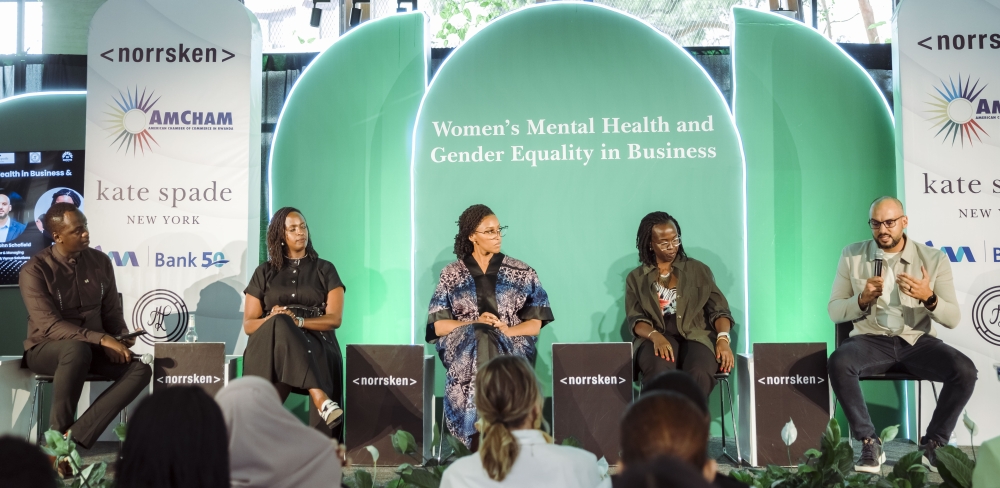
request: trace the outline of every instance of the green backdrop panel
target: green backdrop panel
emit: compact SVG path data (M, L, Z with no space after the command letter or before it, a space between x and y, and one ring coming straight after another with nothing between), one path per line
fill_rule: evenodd
M0 101L0 152L61 150L85 148L85 92L48 92L10 98ZM21 355L27 332L27 314L18 287L5 287L0 289L0 355Z
M276 131L271 160L271 210L290 205L301 209L309 220L311 237L320 256L334 263L347 287L343 324L337 333L342 347L350 343L377 343L408 344L412 341L409 322L410 282L410 189L409 164L413 124L426 83L426 62L428 54L424 40L424 15L418 13L392 16L360 25L316 58L298 80L285 105Z
M415 275L414 325L418 339L424 336L428 304L443 266L456 259L452 251L458 216L468 206L479 202L490 206L508 229L502 251L534 267L552 303L555 321L542 330L536 369L542 382L551 387L551 343L623 341L624 328L624 278L639 263L634 241L640 219L651 210L666 210L679 220L687 253L711 266L739 324L744 324L744 253L743 162L737 134L724 100L709 77L687 53L652 28L631 17L598 5L579 3L548 3L516 11L491 23L451 54L430 85L417 122L414 147ZM494 155L479 162L479 148ZM472 162L457 162L466 151Z
M806 25L776 15L736 7L733 58L734 80L734 111L746 154L750 308L753 342L827 342L833 351L834 328L827 315L827 305L840 253L847 244L872 238L866 223L870 202L879 196L896 194L896 178L891 110L867 73L835 45ZM897 384L865 384L873 419L879 428L888 423L902 423L899 410L906 392Z

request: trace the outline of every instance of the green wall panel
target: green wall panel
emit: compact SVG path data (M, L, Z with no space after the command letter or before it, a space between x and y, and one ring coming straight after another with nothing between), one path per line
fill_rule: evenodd
M810 27L780 16L736 7L733 55L735 117L742 137L747 165L747 187L750 312L753 342L828 342L833 351L834 328L827 315L827 305L840 253L847 244L872 238L866 223L870 202L881 195L896 195L896 177L893 121L889 107L867 73L839 48ZM876 428L903 421L904 413L899 409L910 390L890 383L870 383L863 385Z
M426 83L427 52L424 40L424 15L418 13L392 16L360 25L316 58L298 80L284 107L275 135L270 170L272 211L287 205L302 209L309 222L313 242L320 256L334 263L347 287L343 325L337 332L342 347L350 343L410 344L411 338L409 319L410 297L410 192L409 163L413 124Z

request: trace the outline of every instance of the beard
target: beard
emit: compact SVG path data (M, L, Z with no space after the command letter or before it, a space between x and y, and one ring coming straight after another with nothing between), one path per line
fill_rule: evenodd
M889 234L880 234L875 241L879 248L884 249L882 250L887 250L891 249L895 247L902 241L903 237L901 234L899 238L892 239L890 245L882 245L881 240L880 240L882 236L886 236L893 237Z

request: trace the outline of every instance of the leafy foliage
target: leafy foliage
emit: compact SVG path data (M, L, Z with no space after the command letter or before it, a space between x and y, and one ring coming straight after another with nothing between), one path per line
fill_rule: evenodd
M57 464L67 460L72 470L73 478L72 488L111 488L113 485L111 480L104 480L107 468L106 463L102 462L83 467L82 459L76 448L76 444L67 439L72 432L68 432L66 437L56 430L48 430L44 435L46 444L41 449L50 456L54 456ZM121 433L124 435L124 428Z
M396 452L413 458L416 464L403 463L396 470L397 478L387 483L383 488L439 488L445 468L458 459L472 453L461 441L445 432L443 440L436 425L432 441L432 456L426 459L417 451L418 445L413 435L408 432L400 430L391 435L392 446ZM350 488L380 488L375 482L373 474L361 469L356 469L353 479L348 478L343 481ZM375 447L369 446L370 453Z

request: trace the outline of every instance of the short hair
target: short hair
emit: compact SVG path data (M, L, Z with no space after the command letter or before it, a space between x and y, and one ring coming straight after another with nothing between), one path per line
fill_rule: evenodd
M702 468L707 460L707 444L709 432L709 418L690 400L674 392L656 392L641 397L626 410L621 422L621 459L627 465L642 463L662 455L677 457L698 468Z
M892 196L882 196L875 199L871 204L869 208L870 214L872 209L873 209L879 204L885 201L891 201L896 203L905 215L905 208L902 202L898 199Z
M661 373L655 376L647 383L643 385L641 395L643 396L657 392L672 392L680 395L688 399L701 411L707 416L709 413L708 401L703 391L688 372L674 370Z
M230 478L227 429L220 407L202 388L195 386L174 386L157 392L143 400L129 420L127 434L116 469L116 487L121 488L229 488Z
M641 221L637 232L636 243L640 262L646 265L653 266L657 265L655 254L652 248L652 231L654 226L668 223L673 225L677 233L677 237L681 237L681 227L674 217L665 212L659 211L648 213ZM682 242L677 249L677 260L688 259Z
M474 246L469 240L469 238L483 220L491 215L495 215L493 211L487 206L482 204L474 204L463 211L457 222L458 228L458 232L455 237L453 252L460 259L472 254Z
M478 415L483 423L479 453L484 470L493 481L503 481L510 471L519 453L519 446L511 431L523 425L535 409L542 402L541 391L535 374L527 360L519 356L506 355L494 358L480 368L476 376L475 401Z
M0 486L8 488L56 488L62 484L57 484L55 472L46 455L37 447L18 437L7 435L0 438Z
M64 196L69 196L73 202L73 203L78 209L82 203L81 199L77 192L68 188L63 188L59 190L52 195L52 200L51 204L53 205L57 203L56 201L59 197ZM61 202L64 203L69 203L67 202Z
M42 217L42 221L44 230L51 234L62 229L65 222L65 214L69 212L79 212L79 210L75 205L65 202L61 202L52 205Z

